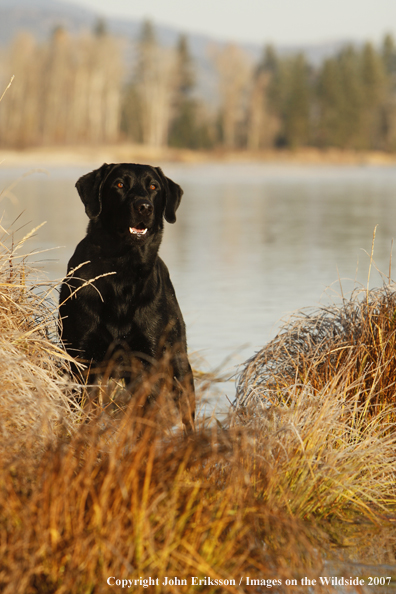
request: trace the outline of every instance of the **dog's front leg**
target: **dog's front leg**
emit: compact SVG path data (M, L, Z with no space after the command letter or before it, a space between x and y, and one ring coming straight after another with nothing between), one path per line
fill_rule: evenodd
M182 353L177 353L174 357L172 362L174 377L174 398L180 412L183 424L187 433L193 432L195 428L194 422L195 420L195 390L192 370L186 354Z

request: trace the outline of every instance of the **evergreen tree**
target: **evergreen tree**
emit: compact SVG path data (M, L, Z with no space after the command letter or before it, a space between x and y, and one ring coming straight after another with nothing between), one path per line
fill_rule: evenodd
M261 62L258 67L260 70L268 72L274 74L278 71L279 63L279 59L273 46L270 44L265 47L263 55Z
M282 61L278 56L273 46L267 44L261 62L258 67L258 71L268 73L269 77L269 82L267 92L267 100L269 108L272 112L280 118L282 110L281 110L283 82L282 69Z
M124 89L121 112L121 121L120 125L122 134L134 142L141 143L143 142L143 137L141 115L141 104L137 86L135 80L131 80L125 85Z
M186 98L191 94L195 84L195 72L193 60L191 55L187 36L183 34L179 38L177 46L177 56L178 78L178 91L181 97Z
M385 69L388 76L394 76L396 73L396 48L394 39L391 34L387 34L383 40L382 51L382 57Z
M309 123L310 113L311 90L310 86L309 69L303 54L291 57L278 58L270 48L266 54L265 66L271 74L271 81L268 87L268 103L271 111L279 119L279 130L276 140L277 146L286 146L294 148L305 145L309 142L310 127Z
M103 37L107 35L108 33L107 26L106 22L104 18L99 17L96 22L93 29L94 36L99 37Z
M344 142L339 123L343 108L344 96L339 65L335 58L325 59L318 78L317 91L319 110L319 121L316 140L321 147L330 146L342 147Z
M287 86L285 93L285 101L283 107L283 116L284 136L285 144L293 148L306 145L309 141L310 92L309 75L309 69L303 54L300 54L289 60L286 66L286 75L285 82Z
M280 128L277 76L279 68L279 63L278 58L274 49L271 45L267 45L264 49L262 57L253 72L251 84L250 98L247 127L247 144L249 149L254 150L273 146L276 137Z
M169 145L179 147L198 148L198 140L197 103L192 95L195 84L195 74L193 61L190 51L187 36L181 35L178 41L176 50L177 68L177 84L174 103L174 116L171 126L169 136Z
M383 58L370 43L366 43L360 52L350 46L341 51L336 58L326 60L320 72L318 89L320 112L319 144L323 146L336 146L341 148L372 149L383 147L385 140L384 121L386 90L386 73Z
M386 85L383 113L383 124L384 148L390 150L396 150L396 49L395 42L391 34L385 36L382 47L382 59L386 77L385 87Z
M362 126L362 116L364 104L364 91L361 70L361 55L351 46L346 46L337 57L326 60L319 74L319 92L320 118L320 141L323 146L333 146L341 148L363 148L361 136Z
M364 93L361 76L360 67L360 55L352 46L348 46L345 50L342 51L338 59L338 66L340 70L342 96L338 121L338 129L341 141L341 146L345 148L361 148L360 137L362 118L362 110L364 102Z
M366 43L363 49L361 59L363 95L362 117L361 128L361 144L362 148L380 149L384 147L384 112L386 89L386 74L384 64L382 57L374 48L371 43Z

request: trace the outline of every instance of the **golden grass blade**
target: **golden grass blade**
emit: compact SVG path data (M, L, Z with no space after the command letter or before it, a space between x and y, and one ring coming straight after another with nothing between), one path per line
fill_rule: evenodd
M11 86L14 79L16 77L13 75L10 80L10 81L7 86L0 98L0 102L1 102L7 91Z

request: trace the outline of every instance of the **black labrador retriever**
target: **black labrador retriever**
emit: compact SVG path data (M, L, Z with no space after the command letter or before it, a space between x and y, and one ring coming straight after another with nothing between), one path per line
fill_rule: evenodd
M187 356L185 325L166 266L158 255L165 220L174 224L183 192L180 186L165 176L160 168L145 164L107 164L81 177L75 184L90 220L86 236L78 245L68 265L68 275L60 290L60 336L69 354L87 363L92 372L88 380L94 379L94 370L103 369L114 353L121 352L138 358L145 363L160 360L167 352L170 359L173 378L173 396L181 411L183 422L189 431L193 428L195 405L194 386L192 372ZM125 370L120 373L127 383L131 380L130 371Z

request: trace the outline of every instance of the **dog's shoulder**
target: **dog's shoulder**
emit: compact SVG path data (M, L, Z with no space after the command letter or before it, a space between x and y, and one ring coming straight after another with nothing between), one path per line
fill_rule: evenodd
M93 274L97 273L97 263L99 260L99 249L91 241L88 235L80 241L68 263L67 272L69 276L77 276L84 279L91 278Z
M159 257L157 257L156 264L156 270L159 277L165 288L166 287L173 287L170 277L170 274L167 266L163 260Z
M158 257L156 266L159 276L162 289L162 293L165 299L166 307L170 315L175 315L178 319L182 320L182 316L178 302L176 297L176 293L173 284L171 280L169 271L167 266L162 259Z

